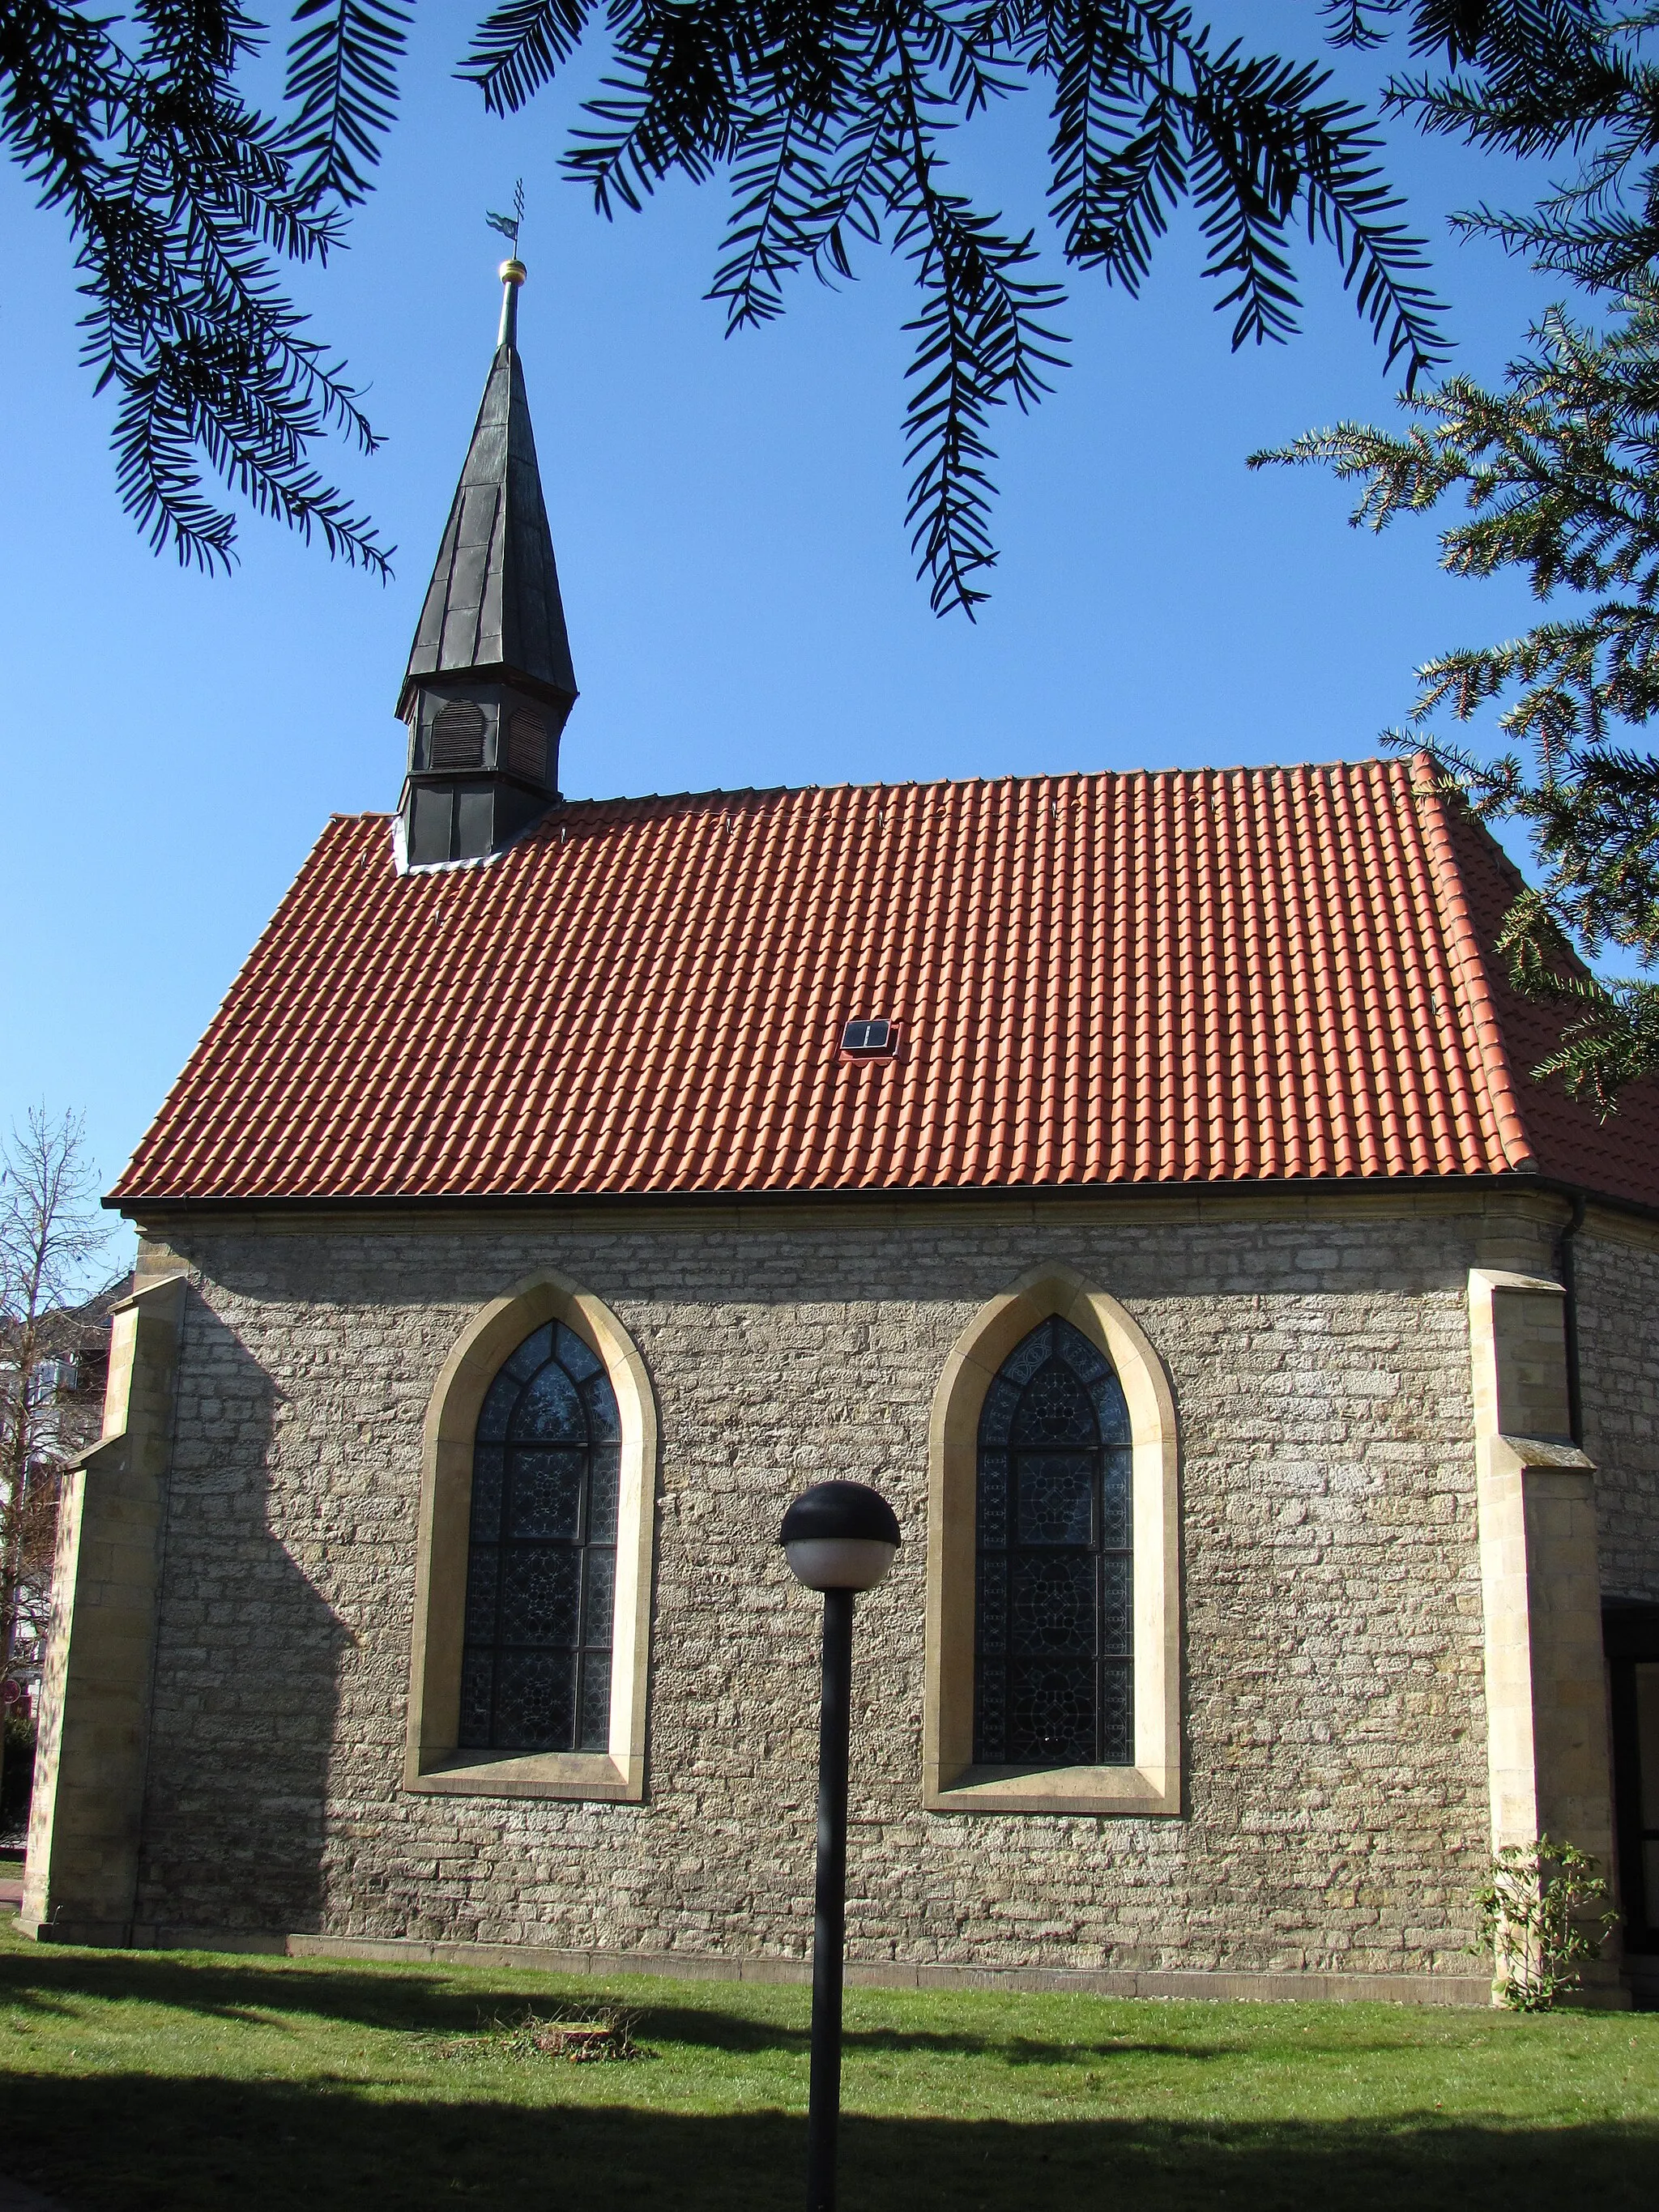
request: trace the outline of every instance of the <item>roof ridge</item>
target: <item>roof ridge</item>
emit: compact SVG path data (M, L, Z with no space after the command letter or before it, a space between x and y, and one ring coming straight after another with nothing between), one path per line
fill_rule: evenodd
M969 776L869 780L733 787L567 798L566 806L671 803L678 800L782 797L811 794L960 791L1018 786L1149 782L1167 779L1196 782L1207 779L1287 777L1297 775L1327 775L1387 768L1393 764L1386 755L1366 754L1355 758L1311 761L1109 769L1062 769Z
M629 808L693 802L872 793L927 793L1013 787L1152 783L1170 780L1194 783L1212 780L1324 775L1387 768L1391 764L1384 756L1367 755L1357 758L1322 761L1132 769L1060 769L976 776L840 782L687 788L672 791L567 796L559 810L547 818L550 823L579 808ZM330 820L368 822L394 819L386 810L370 810L359 813L334 813Z
M538 826L548 830L578 809L631 809L690 803L817 795L962 792L1012 787L1150 784L1170 779L1194 784L1212 781L1335 775L1388 768L1392 764L1385 756L1366 755L1355 758L1322 761L1131 769L1060 769L977 776L902 780L705 787L697 789L568 797ZM378 809L355 812L334 811L328 821L364 823L395 821L394 811ZM532 836L519 841L522 845L534 844Z
M1481 1066L1491 1089L1492 1105L1505 1158L1515 1170L1537 1171L1540 1164L1528 1133L1486 968L1486 957L1474 928L1433 759L1426 750L1419 750L1407 763L1413 787L1425 811L1425 842L1437 896L1446 926L1459 991L1464 994Z

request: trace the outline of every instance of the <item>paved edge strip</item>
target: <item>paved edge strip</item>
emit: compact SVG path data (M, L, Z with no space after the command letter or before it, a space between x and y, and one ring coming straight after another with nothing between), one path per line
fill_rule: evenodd
M1139 1997L1280 2002L1371 2001L1443 2006L1487 2007L1492 1999L1490 1977L1463 1975L1363 1975L1293 1972L1237 1972L1197 1970L1101 1972L848 1960L845 1977L848 1986L921 1990L952 1988ZM562 1950L536 1946L289 1935L283 1947L288 1955L394 1963L493 1966L579 1975L619 1975L756 1984L805 1984L811 1978L810 1960L768 1957L722 1957L695 1954Z
M495 1967L580 1976L629 1975L683 1980L781 1984L810 1982L811 1960L769 1956L724 1956L691 1953L560 1949L549 1946L149 1926L126 1928L67 1922L26 1929L40 1941L136 1949L198 1950L227 1954L270 1955L398 1964ZM1485 2008L1492 2002L1492 1984L1487 1976L1457 1974L1350 1974L1290 1970L1260 1972L1185 1969L1103 1972L848 1960L845 1971L848 1986L903 1990L963 1989L1155 1998L1261 2002L1365 2002Z

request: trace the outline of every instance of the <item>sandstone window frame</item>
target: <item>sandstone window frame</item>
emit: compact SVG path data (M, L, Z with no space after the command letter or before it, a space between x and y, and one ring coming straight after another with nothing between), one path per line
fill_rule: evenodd
M1150 1340L1121 1303L1066 1266L1033 1268L980 1309L953 1343L935 1392L930 1418L923 1765L923 1807L935 1813L1073 1813L1118 1817L1179 1817L1183 1810L1182 1754L1179 1458L1175 1402L1167 1374ZM1042 1321L1064 1318L1111 1361L1124 1392L1130 1418L1134 1550L1134 1765L1056 1767L975 1765L973 1761L975 1606L978 1433L983 1401L1004 1360Z
M541 1271L482 1308L462 1330L434 1383L424 1424L404 1789L416 1794L640 1802L645 1796L647 1715L659 1430L655 1397L643 1358L623 1323L605 1303L553 1271ZM550 1320L568 1327L603 1364L617 1398L621 1434L610 1738L606 1752L509 1753L459 1748L461 1668L475 1431L483 1400L503 1363L531 1334Z

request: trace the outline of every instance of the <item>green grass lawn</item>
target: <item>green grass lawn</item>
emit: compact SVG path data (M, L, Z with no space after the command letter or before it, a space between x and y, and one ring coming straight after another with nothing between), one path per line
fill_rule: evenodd
M26 1944L7 1926L0 1935L0 2169L85 2207L398 2212L398 2208L797 2208L802 2195L808 1994L805 1989L377 1966L203 1954L115 1954ZM854 1991L848 1996L842 2166L843 2212L966 2212L966 2208L1288 2208L1513 2212L1528 2207L1651 2208L1659 2202L1659 2015L1563 2014L1545 2018L1376 2005L1167 2003L1065 1996ZM538 2054L502 2032L527 2010L579 2012L606 1997L637 2008L635 2033L650 2054L631 2063L580 2065Z

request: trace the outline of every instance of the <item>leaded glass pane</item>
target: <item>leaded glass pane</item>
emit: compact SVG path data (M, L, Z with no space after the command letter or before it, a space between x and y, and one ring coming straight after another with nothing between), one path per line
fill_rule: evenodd
M533 1333L505 1364L504 1372L520 1383L530 1380L552 1354L554 1332L550 1324Z
M1104 1662L1101 1672L1102 1711L1101 1714L1102 1764L1133 1764L1133 1661L1125 1658Z
M1127 1446L1107 1449L1103 1454L1101 1541L1105 1548L1127 1550L1131 1542L1132 1455Z
M1086 1553L1017 1555L1013 1565L1012 1648L1022 1653L1093 1655L1097 1643L1096 1562Z
M582 1691L579 1749L605 1753L610 1747L611 1674L609 1655L589 1654L582 1662Z
M983 1656L975 1662L975 1708L976 1715L975 1757L980 1762L995 1764L1007 1762L1006 1710L1006 1667L998 1659Z
M982 1553L978 1564L977 1595L978 1645L982 1655L1000 1658L1006 1654L1007 1633L1007 1562L1005 1557Z
M494 1540L499 1534L504 1479L504 1452L501 1448L481 1443L475 1447L471 1510L472 1534L475 1540Z
M620 1468L620 1448L614 1444L595 1444L590 1455L590 1486L588 1496L587 1534L590 1542L614 1542L617 1528Z
M475 1443L459 1737L461 1746L526 1751L607 1747L620 1452L617 1409L611 1385L594 1352L567 1327L550 1323L532 1334L508 1358L486 1394Z
M496 1626L500 1547L493 1544L473 1544L469 1553L465 1634L468 1644L493 1644Z
M556 1330L556 1356L568 1374L580 1383L602 1372L602 1364L587 1345L564 1324L559 1324Z
M561 1366L550 1360L539 1369L518 1401L511 1419L509 1434L514 1441L565 1442L582 1447L588 1442L586 1424L576 1388Z
M1103 1441L1109 1445L1127 1445L1132 1438L1127 1401L1116 1376L1109 1370L1105 1376L1091 1387L1091 1393Z
M1019 1391L1003 1376L1000 1376L991 1385L981 1416L981 1443L989 1445L1006 1444L1009 1437L1013 1415L1019 1404Z
M468 1649L463 1660L459 1742L463 1746L483 1746L491 1742L492 1704L495 1659L490 1649Z
M583 1644L589 1649L598 1648L608 1650L611 1642L614 1600L615 1552L598 1546L590 1546L586 1553Z
M618 1441L620 1435L620 1423L613 1391L607 1377L600 1374L584 1386L581 1394L586 1408L591 1436L593 1441Z
M479 1442L501 1440L506 1437L508 1419L520 1394L520 1384L504 1370L495 1379L486 1395L477 1424L477 1437Z
M1103 1656L1133 1656L1133 1593L1131 1561L1127 1555L1107 1555L1101 1559L1100 1646Z
M1075 1328L1067 1327L1051 1332L1052 1353L1088 1385L1092 1387L1109 1378L1115 1388L1115 1377L1105 1356Z
M1099 1478L1098 1451L1022 1453L1016 1455L1018 1541L1024 1545L1088 1546L1093 1535L1095 1497Z
M999 1547L1006 1542L1008 1462L1007 1453L981 1447L979 1461L979 1540L983 1548Z
M1095 1667L1088 1661L1013 1661L1011 1668L1008 1754L1011 1759L1055 1765L1093 1764L1097 1757L1098 1705Z
M1042 1323L1012 1351L987 1393L979 1433L975 1600L975 1759L986 1764L1132 1764L1133 1599L1129 1427L1121 1388L1103 1352L1068 1322L1056 1316Z
M1015 1443L1096 1444L1099 1442L1098 1426L1089 1395L1072 1373L1056 1360L1049 1359L1022 1391L1012 1431Z
M550 1451L520 1449L514 1454L511 1502L507 1534L512 1537L556 1538L574 1542L580 1539L583 1484L586 1471L587 1454L574 1450Z
M500 1632L502 1643L518 1646L567 1646L578 1643L581 1554L578 1547L521 1544L506 1547L501 1580Z
M1051 1323L1042 1323L1009 1354L1000 1372L1000 1378L1012 1387L1016 1394L1026 1385L1053 1355L1053 1328Z
M574 1746L575 1710L575 1658L574 1653L504 1653L497 1663L494 1743L498 1747L522 1750Z

